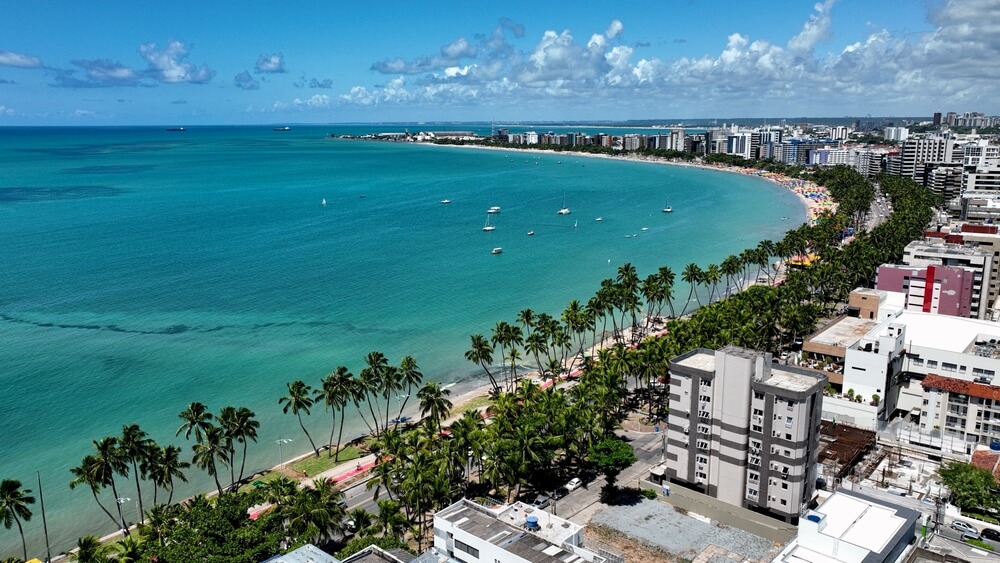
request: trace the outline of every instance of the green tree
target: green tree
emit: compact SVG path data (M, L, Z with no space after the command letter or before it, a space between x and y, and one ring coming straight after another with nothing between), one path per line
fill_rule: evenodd
M171 504L174 490L174 479L187 482L183 469L190 467L190 463L179 459L182 452L180 447L172 445L155 448L151 450L146 460L147 465L145 469L146 474L154 486L153 493L153 502L156 506L158 489L162 488L169 492L167 504Z
M308 415L310 407L314 404L314 400L311 395L311 387L301 380L297 380L287 384L288 395L278 398L279 405L283 405L283 413L287 414L290 410L297 417L300 427L307 437L315 453L316 457L320 456L318 449L303 423L301 416L303 412Z
M436 382L428 382L417 392L417 397L420 403L421 413L421 417L427 417L427 423L429 428L435 432L439 431L441 423L444 419L448 417L452 407L452 402L447 398L450 394L450 389L442 388L440 384Z
M964 510L986 510L1000 508L997 492L998 486L990 471L976 467L970 464L956 461L945 463L938 471L943 483L951 490L954 504Z
M4 479L0 484L0 517L5 528L9 529L16 523L21 538L24 557L27 561L27 550L21 521L29 522L32 514L28 506L35 503L35 498L30 495L31 489L23 489L20 481L13 479Z
M71 554L71 560L80 563L106 563L109 561L108 556L108 548L101 542L99 537L92 535L87 535L82 537L78 538L76 551Z
M604 473L608 488L614 488L617 477L622 471L637 461L633 448L626 442L617 437L609 436L590 446L588 460Z
M185 435L185 439L190 439L190 435L194 433L196 441L201 440L202 434L211 424L213 417L212 413L208 412L206 406L199 402L192 402L185 411L182 411L179 415L183 422L181 426L176 430L175 436L179 436L183 431Z
M143 514L143 504L139 478L146 479L145 469L148 465L147 461L153 449L158 447L154 441L136 424L123 425L122 436L118 439L123 458L126 462L131 464L136 488L136 496L139 503L140 514Z
M104 505L100 500L98 495L105 487L111 485L110 477L105 470L105 468L96 455L87 455L83 459L80 465L69 470L74 477L69 484L71 491L80 485L87 485L91 492L95 501L103 511L116 526L121 524L115 517Z
M231 462L228 456L228 449L225 443L225 434L223 428L212 425L205 430L201 440L193 446L194 455L192 462L198 467L204 470L214 478L220 496L223 496L223 489L218 477L218 462L226 466Z
M341 439L339 435L336 449L333 448L333 441L334 433L340 420L339 426L342 434L343 426L343 410L352 395L353 375L346 366L338 366L334 371L330 373L322 380L321 387L316 392L316 401L323 400L326 408L331 410L332 416L331 431L328 446L328 457L332 457L338 462Z

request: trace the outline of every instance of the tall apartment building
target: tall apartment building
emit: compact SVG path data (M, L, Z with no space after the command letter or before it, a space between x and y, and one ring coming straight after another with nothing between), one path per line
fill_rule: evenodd
M728 503L764 512L794 523L804 506L812 499L815 489L819 428L826 377L800 368L772 364L771 355L734 346L728 346L718 351L697 348L670 361L670 423L667 433L668 446L665 476L672 482L688 486Z
M964 268L972 271L972 292L970 298L970 311L968 316L981 319L985 318L992 305L990 298L990 288L993 278L995 258L992 250L948 243L941 240L914 241L905 246L902 263L907 266L916 267L923 267L935 265Z
M900 175L914 180L919 183L924 183L927 164L931 163L952 162L954 146L953 138L929 137L927 138L909 138L902 145L900 169Z
M888 141L906 141L909 135L909 130L905 127L889 127L884 129L883 134L884 139Z
M970 268L937 266L916 267L886 264L879 266L876 284L878 290L897 292L904 294L904 306L907 310L928 312L946 315L977 318L977 313L982 309L979 302L973 302L973 285L975 270Z

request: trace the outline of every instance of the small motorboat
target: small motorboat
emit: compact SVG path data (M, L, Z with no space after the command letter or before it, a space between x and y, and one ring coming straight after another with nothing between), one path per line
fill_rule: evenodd
M491 253L495 255L500 254L503 252L502 248L500 247L497 247L493 248Z
M439 202L442 204L449 204L453 202L449 199L444 199Z
M532 230L527 232L527 236L534 236L535 232Z

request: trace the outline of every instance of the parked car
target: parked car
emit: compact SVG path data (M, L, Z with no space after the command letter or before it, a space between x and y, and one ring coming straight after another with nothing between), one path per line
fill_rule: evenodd
M565 486L568 491L572 491L577 489L582 485L582 481L579 477L575 477L569 481Z
M967 541L972 540L981 542L982 538L979 534L975 533L967 532L963 532L961 537L962 541Z
M549 504L551 499L548 496L539 494L532 503L532 506L539 509L545 509Z
M962 521L954 520L950 526L951 528L964 533L969 533L978 535L979 531L973 526Z
M1000 531L990 528L986 528L982 530L981 535L984 538L993 541L1000 542Z
M552 498L557 500L566 496L570 491L565 487L558 487L553 493Z

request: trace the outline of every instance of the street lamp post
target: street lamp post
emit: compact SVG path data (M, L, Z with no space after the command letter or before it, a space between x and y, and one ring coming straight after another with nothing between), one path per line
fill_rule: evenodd
M278 468L281 469L283 465L281 450L281 445L289 443L293 441L292 439L283 438L279 438L276 442L278 447L279 461Z
M122 505L127 502L131 502L131 499L126 497L118 497L116 501L118 508L119 515L122 526L122 530L123 538L128 534L128 529L124 517L122 509Z

